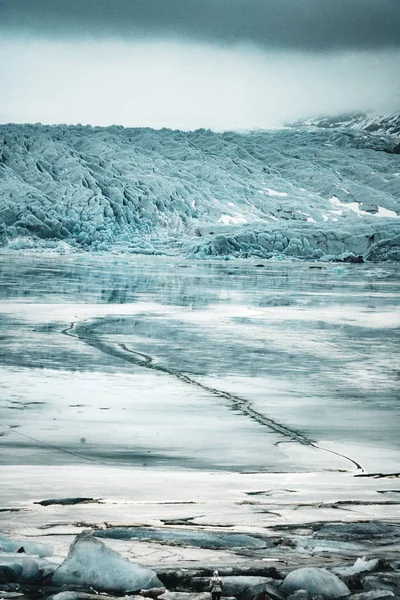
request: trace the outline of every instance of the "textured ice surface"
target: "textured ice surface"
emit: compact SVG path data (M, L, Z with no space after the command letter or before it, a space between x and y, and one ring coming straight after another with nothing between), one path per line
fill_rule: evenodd
M88 254L84 256L0 256L0 322L3 336L0 346L0 460L1 464L123 464L220 470L307 471L325 468L356 469L355 464L328 449L351 458L372 472L398 470L399 441L397 419L399 388L397 357L400 320L398 265L316 265L268 262L261 269L250 261L189 261L167 257L126 256L118 258ZM73 489L39 491L34 500L80 496L103 498L89 486ZM299 442L296 433L321 445L325 450Z
M163 587L155 572L148 568L136 564L124 558L88 533L81 533L75 540L66 559L53 575L52 582L56 585L79 585L88 586L100 591L136 591L142 589L148 589L152 587Z
M62 252L74 249L142 253L177 253L199 257L222 256L325 260L356 255L368 260L399 260L400 228L400 194L399 157L385 152L393 141L365 132L299 128L247 133L215 133L205 129L190 132L113 127L103 128L75 126L1 125L0 130L0 243L9 249L52 248ZM334 196L341 206L331 204Z

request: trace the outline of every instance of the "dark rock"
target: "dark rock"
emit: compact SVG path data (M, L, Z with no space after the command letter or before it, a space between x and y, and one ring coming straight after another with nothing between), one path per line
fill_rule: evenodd
M297 543L295 540L288 538L279 538L273 542L275 546L280 546L292 548L293 549L297 547Z
M265 587L265 591L268 596L273 600L284 600L287 596L287 594L279 588L275 587L275 585L269 584L268 583Z
M362 579L363 573L356 573L351 575L345 576L347 575L341 575L341 578L348 587L352 593L355 593L360 592L363 590Z
M286 600L287 594L280 589L273 585L266 583L264 591L257 595L254 600Z
M22 577L23 570L23 566L21 564L9 562L7 565L1 565L0 568L2 569L6 569L8 570L6 576L7 577L11 577L10 572L10 570L13 575L11 580L3 582L6 583L14 583L19 582Z
M18 576L13 569L7 566L0 566L0 584L5 584L14 583L18 580Z
M166 592L166 588L151 588L147 590L140 590L140 595L147 598L151 598L154 600Z
M356 256L350 255L345 258L343 262L349 263L360 264L364 263L364 261L363 256L360 255Z
M51 499L34 502L34 503L42 506L59 505L73 505L77 504L96 503L101 503L101 500L87 497L76 497L74 498L69 498Z
M363 581L364 591L382 590L386 590L394 593L400 595L400 572L396 571L391 572L378 573L367 575L364 577Z
M5 584L0 584L0 591L11 592L20 592L21 587L20 584L16 583L9 583Z

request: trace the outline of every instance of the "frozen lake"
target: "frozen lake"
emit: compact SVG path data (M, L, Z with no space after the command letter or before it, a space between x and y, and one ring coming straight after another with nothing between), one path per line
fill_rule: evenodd
M400 392L399 365L400 289L398 265L350 265L233 261L185 261L180 259L143 257L4 255L0 257L0 465L60 465L133 466L139 468L248 472L279 472L337 470L381 472L398 471Z

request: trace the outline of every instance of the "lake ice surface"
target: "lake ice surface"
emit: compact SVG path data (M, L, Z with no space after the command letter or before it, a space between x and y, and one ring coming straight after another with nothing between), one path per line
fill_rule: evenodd
M336 470L358 471L356 463L371 472L393 472L399 465L399 374L398 351L400 318L398 265L316 265L262 261L263 267L249 261L188 261L168 257L71 255L67 256L4 256L0 256L0 315L2 340L0 350L0 465L128 467L163 469L251 472L280 472Z

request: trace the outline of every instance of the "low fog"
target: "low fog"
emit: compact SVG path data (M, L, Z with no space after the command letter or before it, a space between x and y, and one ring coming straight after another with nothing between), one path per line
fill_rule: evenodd
M0 122L28 122L139 126L191 129L203 127L217 130L273 127L302 117L358 111L394 112L400 105L400 80L398 69L400 50L305 52L289 50L268 50L252 45L239 44L222 47L218 45L160 40L125 41L119 40L56 40L21 35L4 37L0 44L0 54L9 58L0 64L0 76L3 83L0 104Z

